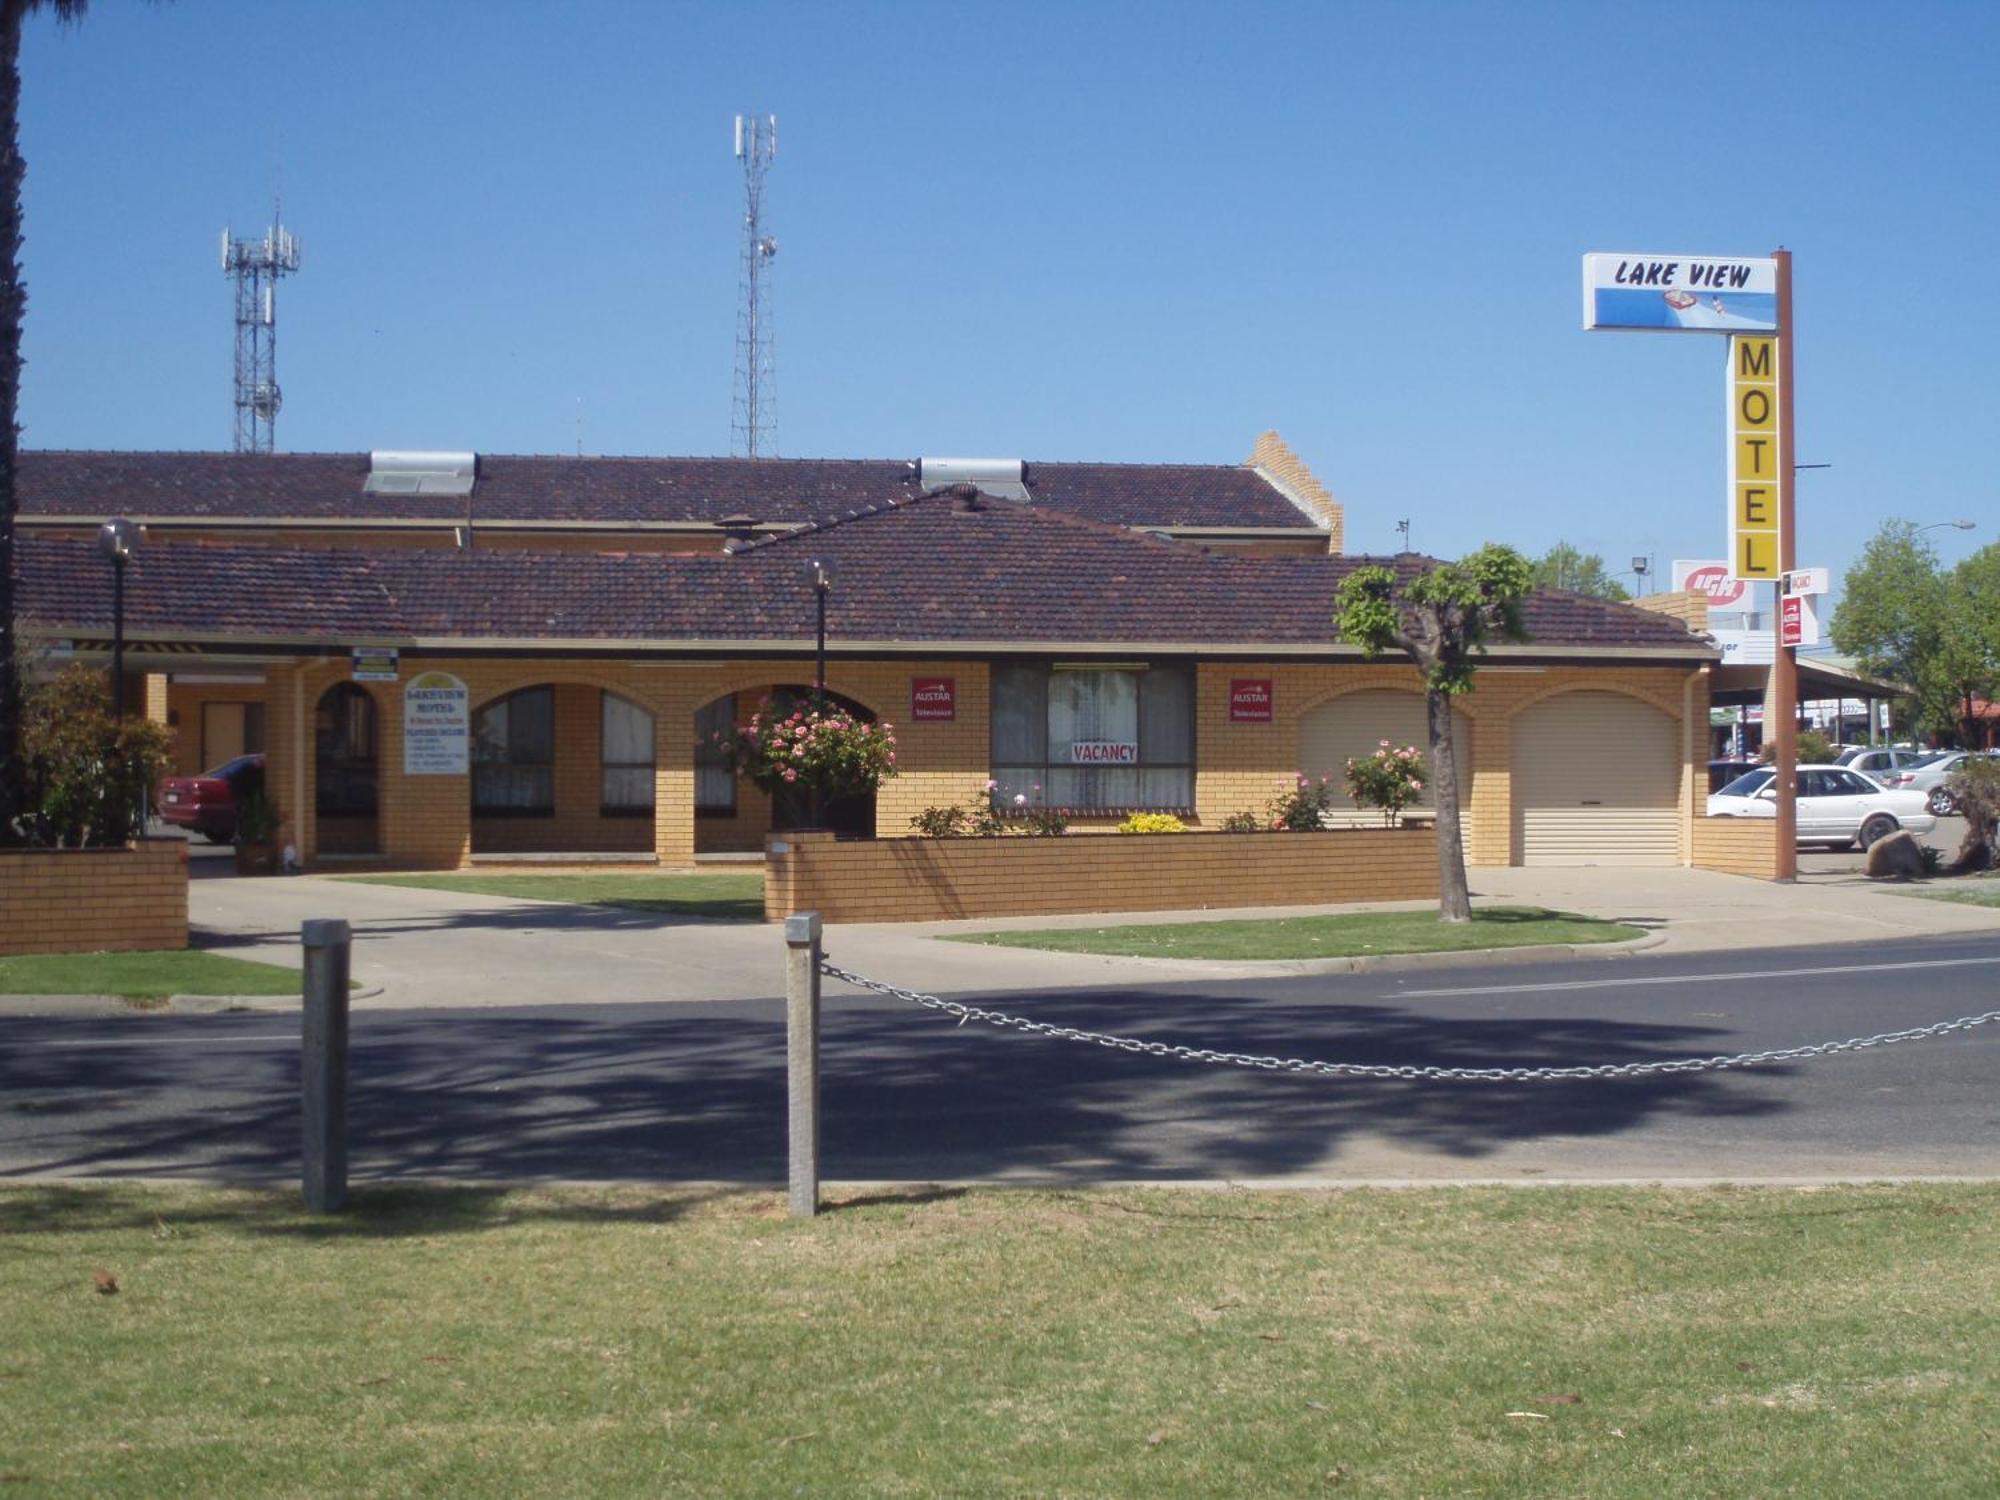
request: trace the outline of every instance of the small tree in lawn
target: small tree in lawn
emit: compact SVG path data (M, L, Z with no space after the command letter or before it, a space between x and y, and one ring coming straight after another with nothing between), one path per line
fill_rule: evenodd
M1452 699L1471 690L1476 659L1491 639L1526 640L1520 607L1533 586L1530 564L1511 548L1490 544L1460 561L1438 563L1398 591L1395 572L1379 565L1357 568L1341 583L1333 612L1340 636L1373 657L1394 648L1403 652L1418 666L1425 688L1428 741L1437 821L1441 921L1468 922L1471 914L1464 860L1458 783L1453 753Z

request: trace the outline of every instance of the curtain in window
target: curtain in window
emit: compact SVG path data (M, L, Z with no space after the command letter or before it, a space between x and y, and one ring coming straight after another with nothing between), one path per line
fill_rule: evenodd
M1056 671L1049 674L1047 714L1049 767L1046 798L1055 805L1076 807L1137 805L1139 798L1141 772L1133 768L1079 767L1074 763L1074 746L1087 743L1137 744L1139 740L1139 675L1128 671Z
M552 813L554 809L553 772L554 751L553 688L543 687L522 690L484 708L475 717L473 727L473 757L474 809L479 812Z
M606 809L627 810L650 810L654 804L655 770L654 716L636 703L607 692L602 695L601 724L601 806Z
M698 710L695 719L695 806L697 813L732 814L736 811L736 777L724 751L716 745L714 737L733 728L736 716L735 695L725 695Z

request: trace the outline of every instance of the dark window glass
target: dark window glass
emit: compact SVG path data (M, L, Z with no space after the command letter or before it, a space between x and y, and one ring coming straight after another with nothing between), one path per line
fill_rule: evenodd
M542 686L521 690L485 706L474 716L472 737L473 809L476 814L500 816L546 816L554 813L554 755L553 688Z
M697 815L734 816L737 807L736 788L737 779L724 748L716 740L716 735L726 735L734 726L736 719L736 695L724 695L697 711L695 722L695 810Z
M991 771L1002 805L1046 806L1105 812L1127 809L1191 810L1193 804L1194 700L1192 671L1185 666L1091 669L1030 665L996 666L991 677Z
M316 776L315 808L320 816L372 816L376 813L379 781L375 703L365 689L344 682L330 689L321 698L315 714Z
M650 814L654 806L654 716L636 703L612 693L602 693L600 749L601 767L600 812L610 816L636 816Z

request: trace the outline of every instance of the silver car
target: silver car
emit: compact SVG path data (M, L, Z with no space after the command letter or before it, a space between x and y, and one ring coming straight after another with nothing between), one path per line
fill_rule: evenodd
M1936 816L1950 816L1958 810L1956 802L1945 784L1949 777L1971 758L1994 758L1995 751L1950 751L1936 754L1915 768L1903 785L1926 794L1928 809Z
M1857 843L1863 849L1903 828L1917 835L1933 831L1936 819L1927 809L1925 793L1888 789L1863 774L1836 766L1804 766L1797 768L1796 843L1842 847ZM1708 816L1776 817L1775 774L1770 767L1748 772L1707 799Z

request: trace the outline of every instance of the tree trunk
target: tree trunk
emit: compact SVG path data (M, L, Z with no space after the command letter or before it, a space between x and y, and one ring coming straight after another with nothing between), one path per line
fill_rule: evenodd
M1436 840L1439 874L1440 920L1449 923L1469 922L1471 914L1460 820L1460 796L1453 750L1453 718L1451 697L1433 688L1426 691L1427 726L1436 817Z
M18 639L15 564L17 425L21 365L20 352L25 295L19 265L25 164L19 150L20 50L25 7L13 0L0 3L0 847L16 841L15 821L21 810L23 783L19 738L22 662Z

